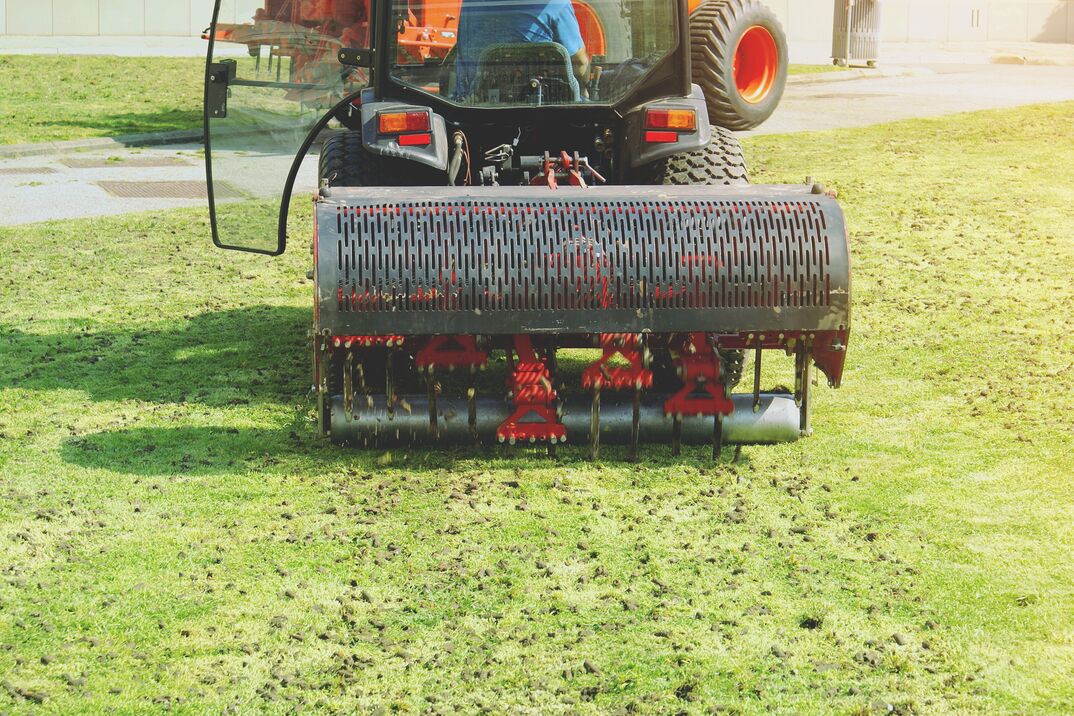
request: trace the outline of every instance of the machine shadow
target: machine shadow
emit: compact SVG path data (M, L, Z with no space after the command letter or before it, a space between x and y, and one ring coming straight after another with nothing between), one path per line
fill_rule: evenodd
M119 113L103 115L87 115L81 118L66 118L50 121L50 125L83 129L105 133L109 136L118 136L165 132L188 131L199 131L202 127L202 113L198 111L182 110L167 110L158 112L134 113Z
M177 327L158 330L93 330L92 326L63 334L31 334L0 324L0 345L4 346L0 367L0 388L36 391L80 390L96 401L136 400L157 403L196 403L208 406L220 406L269 403L292 403L308 390L310 368L307 335L309 311L299 307L258 306L197 314Z
M168 475L202 476L274 468L309 470L312 464L319 471L334 471L344 468L362 472L378 473L389 467L405 468L409 473L471 468L509 470L524 466L528 468L594 468L630 467L625 446L607 446L597 462L588 460L588 447L561 447L554 458L538 447L507 448L500 445L439 448L429 446L364 449L338 446L316 436L311 424L297 413L292 424L282 429L243 429L222 425L187 427L136 427L102 431L64 441L59 454L66 463L89 469L101 469L124 474L152 477ZM716 466L747 471L753 466L747 451L740 452L735 446L726 447L719 463L712 463L710 448L694 446L684 447L682 456L673 456L668 448L647 449L645 463L648 468L705 469ZM396 456L385 463L385 456Z
M302 406L309 392L310 358L306 333L310 314L304 307L261 306L202 313L164 329L94 330L92 323L68 333L32 334L0 324L0 389L47 392L70 390L83 392L94 402L130 401L174 405L193 404L222 409L276 405L291 413L292 419L277 429L247 429L229 425L132 427L98 432L64 441L60 456L69 464L139 475L184 474L214 474L290 461L307 463L312 455L319 463L372 471L384 468L383 457L391 452L395 465L413 469L444 469L475 461L490 469L516 467L519 459L532 466L589 465L587 447L562 447L555 459L545 456L539 448L521 447L512 452L499 446L438 448L426 446L363 450L334 446L319 437ZM662 448L645 448L649 464L697 466L709 463L704 448L687 448L679 458ZM625 463L626 448L609 445L602 449L600 464ZM565 373L573 374L581 363L568 358ZM723 462L730 463L733 448L724 451ZM498 382L488 378L490 391ZM737 463L747 468L748 458Z
M308 456L317 454L318 446L296 431L244 430L226 426L214 425L193 427L159 427L131 428L95 433L63 442L60 451L61 458L69 464L92 469L102 469L131 475L152 476L180 474L190 476L210 475L270 466L292 456Z

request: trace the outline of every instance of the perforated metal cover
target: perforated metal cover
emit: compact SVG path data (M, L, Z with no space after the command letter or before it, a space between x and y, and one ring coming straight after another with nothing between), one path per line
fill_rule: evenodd
M399 334L556 332L560 333L779 330L829 330L849 327L849 257L843 214L834 200L801 187L755 186L749 187L611 187L587 190L522 188L454 189L335 189L317 204L319 322L334 333Z

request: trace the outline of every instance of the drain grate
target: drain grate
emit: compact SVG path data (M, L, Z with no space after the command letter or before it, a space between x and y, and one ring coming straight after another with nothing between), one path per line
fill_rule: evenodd
M132 157L119 160L110 160L105 157L75 158L64 158L61 163L70 168L81 169L112 168L146 168L182 166L190 166L190 162L178 157Z
M55 169L50 167L8 167L6 168L0 168L0 176L16 176L33 175L54 174L58 172Z
M206 183L202 181L172 181L150 182L118 181L100 181L95 183L113 196L120 198L145 199L207 199ZM222 182L216 182L214 189L216 199L237 199L244 198L241 192Z

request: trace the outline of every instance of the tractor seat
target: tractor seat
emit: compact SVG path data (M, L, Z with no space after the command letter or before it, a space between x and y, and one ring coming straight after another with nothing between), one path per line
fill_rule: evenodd
M538 43L497 44L489 46L482 53L477 70L474 92L479 102L499 103L560 104L581 102L581 90L574 72L571 58L566 48L557 42Z

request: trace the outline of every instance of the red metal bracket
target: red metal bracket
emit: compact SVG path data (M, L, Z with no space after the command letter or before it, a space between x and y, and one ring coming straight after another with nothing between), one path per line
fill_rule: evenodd
M514 444L519 441L538 442L566 442L566 430L558 418L554 406L557 395L551 381L551 374L545 362L538 357L528 336L515 336L513 353L518 355L516 361L512 352L508 352L511 372L507 382L507 386L516 409L508 419L496 430L499 441Z
M558 189L560 179L566 179L569 185L588 189L588 185L582 173L583 170L587 171L592 179L601 183L606 183L605 178L601 175L575 152L573 157L565 151L561 151L558 158L554 159L546 152L542 164L541 173L530 182L532 186L546 186L551 189Z
M389 335L386 336L333 336L330 340L331 346L335 348L370 347L401 347L405 341L405 336Z
M444 368L449 369L477 366L485 366L488 362L488 354L477 346L476 339L472 336L458 335L456 336L435 336L430 339L415 356L415 365L420 370Z
M720 358L705 333L690 333L678 350L679 356L676 362L681 372L683 383L682 389L665 402L664 413L670 415L728 416L734 412L734 404L727 395L726 388L720 381Z
M653 383L653 373L645 367L642 352L639 348L638 336L633 334L602 334L599 340L604 351L602 358L587 367L582 373L582 387L587 390L599 389L622 390L651 388ZM611 367L610 362L620 355L629 365L625 367Z

